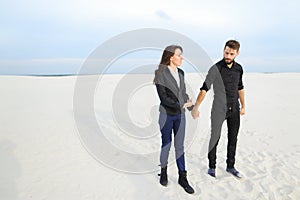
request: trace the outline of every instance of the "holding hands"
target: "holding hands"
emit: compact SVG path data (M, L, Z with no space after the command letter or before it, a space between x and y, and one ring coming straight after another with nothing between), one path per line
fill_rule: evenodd
M191 114L193 118L194 119L198 118L200 116L200 112L198 111L198 107L194 106L194 107L191 112ZM183 105L183 108L187 108L192 106L195 104L193 104L191 99L186 100L188 101Z

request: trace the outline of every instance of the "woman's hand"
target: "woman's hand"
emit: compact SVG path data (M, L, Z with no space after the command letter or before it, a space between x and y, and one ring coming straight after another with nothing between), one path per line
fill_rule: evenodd
M187 108L193 106L192 100L190 99L188 100L187 101L183 106L183 108Z

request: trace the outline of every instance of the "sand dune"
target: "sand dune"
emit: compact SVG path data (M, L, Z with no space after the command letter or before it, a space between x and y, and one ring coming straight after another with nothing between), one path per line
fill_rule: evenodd
M207 168L206 154L210 128L209 121L212 92L200 108L201 117L195 122L187 112L186 162L190 184L194 186L196 192L192 195L187 194L177 183L177 170L174 161L174 153L170 152L169 185L165 188L158 183L158 173L160 138L157 122L157 109L158 99L154 87L151 83L153 75L107 75L99 77L95 76L81 76L84 88L96 88L91 98L93 105L86 105L78 100L80 93L77 76L55 77L0 76L1 97L0 112L0 199L6 200L15 199L29 200L76 199L166 199L300 199L300 139L298 127L300 115L300 90L296 88L300 83L300 74L295 73L275 74L255 74L250 73L245 75L246 105L246 114L242 119L238 143L236 168L243 174L243 179L239 180L225 172L226 147L226 126L224 126L217 154L217 178L213 179L206 174ZM194 99L203 81L204 75L194 74L186 74L189 95ZM126 83L137 83L136 88Z

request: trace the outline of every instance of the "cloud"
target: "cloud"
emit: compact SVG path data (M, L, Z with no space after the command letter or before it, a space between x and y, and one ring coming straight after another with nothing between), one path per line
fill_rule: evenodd
M156 9L155 14L162 19L167 20L171 20L172 19L167 13L162 10L157 10Z

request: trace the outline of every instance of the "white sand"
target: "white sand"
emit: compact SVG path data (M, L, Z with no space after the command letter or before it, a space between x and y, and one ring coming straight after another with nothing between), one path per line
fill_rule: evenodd
M225 172L226 146L226 126L223 126L223 133L218 147L217 172L217 180L206 175L207 167L206 150L209 137L209 124L210 108L212 97L211 93L200 108L201 116L196 123L187 112L186 162L190 184L194 187L196 193L192 195L187 194L177 183L177 171L175 163L170 161L169 170L169 185L165 188L158 183L158 157L153 163L142 163L141 168L147 166L157 170L146 173L132 174L112 169L109 165L115 162L125 162L115 154L117 158L111 157L111 163L101 163L93 153L87 151L80 137L74 118L73 96L76 77L32 77L4 76L0 77L1 96L0 113L0 200L17 199L23 200L108 199L293 199L300 199L300 142L299 129L300 109L299 105L300 99L300 74L246 74L244 80L246 92L246 115L242 117L236 159L236 167L244 176L243 180L238 180ZM137 134L133 130L132 135L125 135L119 126L115 124L111 103L116 87L123 76L119 75L106 75L98 85L95 94L95 114L99 125L108 141L119 148L121 152L125 151L134 154L158 154L160 143L159 133L154 131L152 137L136 138ZM133 123L141 127L146 127L151 122L156 125L155 116L157 112L153 106L158 104L154 86L148 84L134 92L129 100L119 99L117 101L130 101L128 108L130 119L124 120L123 124ZM186 74L187 83L193 90L188 92L194 99L203 81L203 77L195 74ZM194 122L198 125L196 133L191 133L190 129ZM81 122L89 128L89 118L83 117ZM128 164L122 171L130 171L132 164ZM152 76L145 76L145 80L151 80ZM174 157L174 152L170 152L170 160Z

